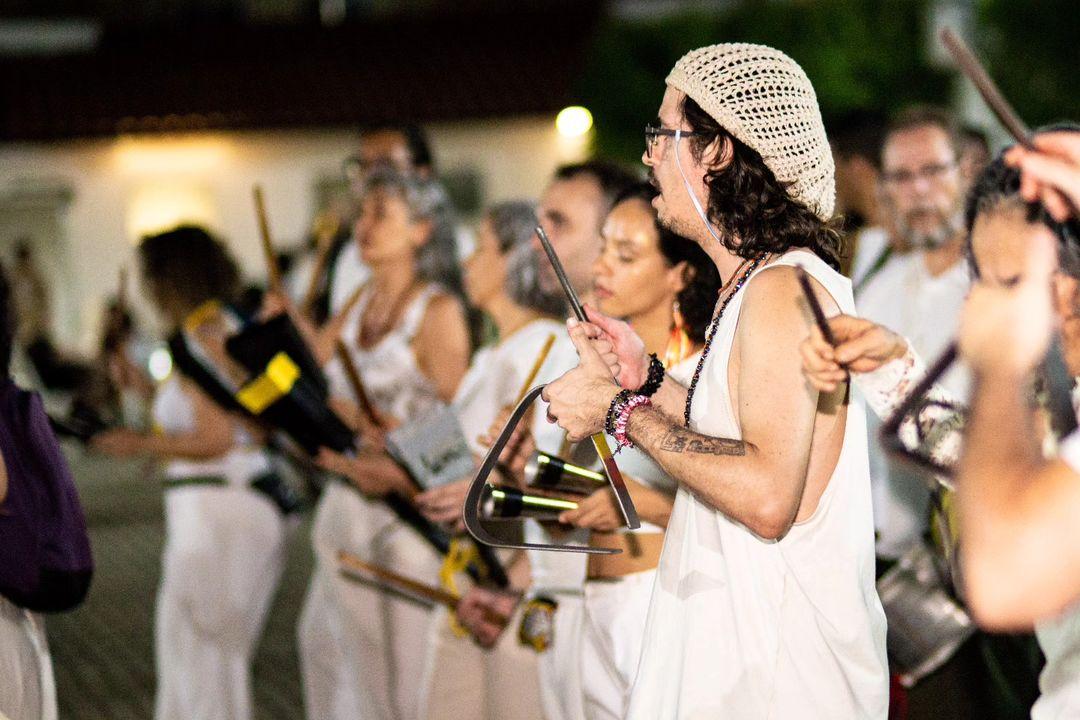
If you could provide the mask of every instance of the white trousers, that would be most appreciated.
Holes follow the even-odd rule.
[[[253,654],[282,571],[284,556],[285,522],[277,508],[269,500],[246,487],[189,487],[170,488],[165,495],[167,533],[156,612],[156,652],[158,679],[155,720],[249,720],[252,716],[250,669]]]
[[[0,595],[0,718],[6,717],[10,720],[57,720],[56,696],[52,665],[43,623],[40,617],[11,603]]]
[[[424,692],[420,705],[419,720],[543,720],[538,673],[538,655],[532,648],[522,645],[517,638],[522,610],[516,612],[495,647],[489,650],[481,648],[468,637],[457,636],[451,628],[448,609],[440,607],[433,614],[425,675]]]
[[[538,592],[557,601],[558,605],[554,620],[552,645],[539,658],[538,676],[540,683],[542,706],[546,720],[585,720],[581,676],[581,636],[583,621],[584,605],[583,596],[575,593],[550,593]]]
[[[400,522],[382,503],[370,501],[340,483],[331,483],[323,493],[316,516],[313,534],[317,567],[301,619],[300,636],[306,707],[309,720],[416,720],[432,616],[431,608],[380,589],[345,579],[338,573],[337,550],[345,549],[364,559],[421,582],[436,583],[442,557],[411,528]],[[336,668],[329,659],[341,658]]]
[[[583,691],[586,715],[591,720],[624,720],[641,653],[648,610],[656,572],[651,570],[611,580],[587,581],[585,585],[584,617],[581,648],[581,660]]]

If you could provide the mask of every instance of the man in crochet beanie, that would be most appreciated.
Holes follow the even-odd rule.
[[[589,308],[590,323],[568,323],[580,358],[578,366],[545,389],[550,415],[576,440],[605,428],[622,445],[637,445],[680,482],[653,593],[642,657],[627,716],[633,720],[728,718],[884,719],[888,704],[885,621],[874,583],[874,548],[864,411],[843,386],[821,395],[801,378],[798,346],[813,321],[797,275],[802,266],[826,315],[854,311],[850,282],[837,273],[838,236],[830,223],[834,201],[833,163],[813,88],[802,69],[785,54],[762,45],[726,44],[701,48],[682,57],[670,74],[657,121],[646,128],[644,161],[661,194],[654,202],[662,223],[702,245],[725,279],[702,358],[689,388],[662,376],[630,327]]]

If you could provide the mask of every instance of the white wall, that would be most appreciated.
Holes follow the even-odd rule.
[[[74,195],[66,216],[67,256],[60,264],[73,268],[69,278],[53,278],[57,336],[61,345],[88,351],[94,345],[100,311],[106,297],[115,292],[119,268],[124,264],[134,271],[133,249],[140,234],[184,221],[203,222],[227,239],[249,278],[265,276],[251,194],[253,183],[263,184],[272,234],[281,248],[295,244],[305,233],[314,211],[316,181],[340,173],[342,160],[354,150],[355,132],[343,130],[215,133],[164,137],[138,137],[46,144],[0,144],[0,196],[18,194],[28,188],[69,188]],[[483,179],[486,201],[538,195],[556,164],[582,158],[586,141],[564,139],[555,132],[552,117],[438,125],[429,128],[438,165],[445,170],[473,166]],[[137,283],[131,285],[133,304],[147,316]]]

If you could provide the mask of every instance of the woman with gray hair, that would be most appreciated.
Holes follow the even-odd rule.
[[[329,483],[320,499],[313,527],[316,568],[300,620],[299,634],[307,716],[312,719],[412,720],[417,714],[416,683],[423,669],[431,610],[373,588],[345,581],[338,573],[337,552],[344,549],[368,561],[414,578],[435,578],[442,559],[418,532],[401,520],[380,500],[391,492],[408,498],[417,492],[385,452],[382,433],[415,420],[439,404],[451,401],[467,368],[471,345],[461,298],[453,216],[445,191],[437,182],[381,171],[369,179],[353,231],[362,259],[372,274],[351,305],[315,337],[316,353],[328,360],[339,340],[362,378],[372,416],[360,412],[338,360],[328,366],[332,395],[343,417],[361,431],[364,445],[353,459],[323,449],[316,461],[347,481]]]
[[[564,326],[551,317],[561,310],[560,299],[543,291],[538,284],[538,258],[529,244],[537,221],[532,203],[511,200],[489,208],[478,228],[476,249],[464,265],[464,289],[470,304],[491,319],[498,339],[476,353],[451,405],[478,462],[485,450],[478,440],[503,408],[514,403],[533,367]],[[452,717],[461,720],[541,720],[541,710],[535,653],[517,642],[513,633],[507,633],[495,648],[481,648],[460,634],[443,607],[434,612],[430,630],[423,684],[416,689],[420,699],[417,717],[429,720]],[[413,500],[428,519],[461,531],[461,511],[471,476],[416,496]],[[512,591],[525,591],[530,572],[523,562],[509,569]],[[453,579],[448,589],[457,592]]]

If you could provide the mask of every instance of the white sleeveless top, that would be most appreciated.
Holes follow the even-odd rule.
[[[488,450],[478,442],[478,437],[487,432],[502,409],[516,400],[522,384],[528,377],[548,336],[565,334],[565,324],[546,318],[539,318],[528,323],[495,344],[483,347],[474,354],[467,372],[460,383],[452,404],[471,450],[482,457]],[[531,385],[540,383],[543,366]]]
[[[886,719],[888,704],[888,679],[885,646],[885,619],[874,582],[874,543],[864,407],[856,400],[848,408],[843,445],[838,462],[814,514],[778,541],[765,541],[681,487],[677,495],[651,601],[641,661],[627,717],[633,720],[703,720],[707,718],[831,720]],[[728,364],[745,288],[730,303],[716,333],[696,391],[691,416],[691,428],[713,437],[741,438],[741,431],[729,396]],[[843,313],[855,314],[850,282],[810,252],[793,250],[753,275],[779,265],[803,265],[834,299]]]
[[[380,412],[391,416],[404,423],[418,417],[441,402],[434,384],[418,367],[412,345],[422,323],[429,302],[440,290],[437,285],[429,284],[422,288],[405,311],[396,327],[392,329],[373,346],[365,349],[359,346],[360,318],[374,294],[371,286],[364,290],[344,322],[341,339],[349,351],[363,382],[364,389],[373,406]],[[353,394],[347,383],[337,358],[327,366],[327,374],[331,387],[332,394],[353,399]]]
[[[167,478],[176,479],[191,477],[220,476],[224,478],[230,486],[245,487],[254,479],[271,471],[270,462],[261,448],[254,444],[251,437],[239,424],[233,423],[235,442],[234,447],[220,457],[206,460],[172,459],[165,464],[164,473]],[[179,374],[174,372],[157,390],[152,405],[152,415],[154,423],[165,435],[177,435],[192,432],[195,428],[194,404],[184,388]]]

